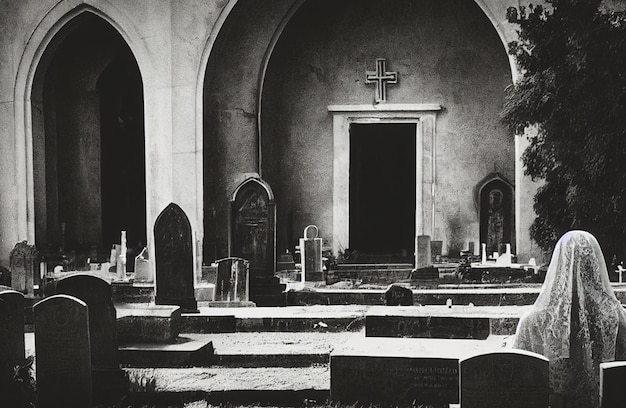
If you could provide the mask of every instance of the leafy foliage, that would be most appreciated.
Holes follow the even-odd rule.
[[[523,155],[525,173],[535,180],[545,180],[535,196],[534,207],[537,217],[531,227],[531,237],[546,251],[551,250],[559,237],[570,229],[584,229],[594,234],[602,245],[606,257],[624,259],[626,252],[626,69],[626,19],[624,13],[601,8],[601,0],[546,0],[545,6],[540,5],[508,9],[507,20],[519,26],[519,40],[509,43],[509,52],[516,60],[521,70],[521,79],[507,90],[503,121],[518,134],[534,128],[537,133],[529,132],[529,146]]]
[[[3,365],[0,370],[0,382],[6,389],[2,388],[2,403],[8,407],[21,408],[33,408],[36,404],[36,388],[33,370],[33,366],[34,360],[33,356],[28,356],[22,364],[14,365]]]

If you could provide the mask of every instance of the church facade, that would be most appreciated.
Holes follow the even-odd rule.
[[[252,178],[266,186],[276,206],[276,252],[292,251],[307,224],[317,225],[326,245],[337,254],[350,250],[411,256],[420,234],[440,243],[442,254],[452,256],[486,242],[492,251],[509,242],[522,262],[541,255],[528,236],[536,185],[523,176],[521,158],[526,138],[511,133],[500,121],[505,89],[519,76],[514,62],[507,54],[507,43],[516,39],[516,28],[506,22],[506,8],[521,5],[518,0],[395,0],[384,5],[368,0],[220,0],[124,1],[102,0],[3,0],[0,12],[0,144],[3,154],[0,197],[0,264],[6,267],[13,244],[26,239],[43,252],[107,250],[125,229],[130,247],[148,246],[153,255],[153,225],[160,212],[172,201],[184,210],[193,227],[196,267],[228,255],[231,205],[238,187]]]

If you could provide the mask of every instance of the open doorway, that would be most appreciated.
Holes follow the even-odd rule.
[[[359,253],[359,258],[367,262],[381,260],[397,262],[412,262],[415,242],[416,186],[416,123],[390,123],[358,124],[352,123],[350,127],[349,210],[349,227],[350,249]]]
[[[46,49],[35,74],[32,93],[33,117],[33,172],[35,196],[35,242],[39,251],[46,256],[63,255],[76,260],[74,267],[82,267],[87,258],[103,261],[107,259],[112,243],[120,243],[121,230],[127,230],[129,253],[146,244],[146,212],[145,147],[143,87],[139,68],[132,52],[118,31],[105,20],[89,12],[84,12],[71,20],[56,34]]]

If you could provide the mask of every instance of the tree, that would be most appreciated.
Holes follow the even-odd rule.
[[[601,8],[601,0],[546,0],[545,6],[508,8],[507,21],[518,25],[519,40],[509,43],[509,52],[515,59],[521,71],[521,79],[507,89],[503,120],[517,135],[529,129],[536,129],[529,138],[529,146],[523,155],[524,172],[534,180],[544,180],[534,199],[534,209],[537,215],[531,227],[531,237],[543,250],[550,251],[562,233],[572,229],[585,229],[597,237],[607,259],[626,259],[626,19],[624,13]]]

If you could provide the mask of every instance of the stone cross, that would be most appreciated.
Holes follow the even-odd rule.
[[[398,72],[390,72],[386,71],[386,59],[382,58],[376,58],[376,71],[366,71],[366,84],[376,83],[376,97],[375,99],[376,103],[385,102],[387,101],[387,84],[397,84],[398,80]]]

